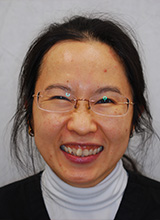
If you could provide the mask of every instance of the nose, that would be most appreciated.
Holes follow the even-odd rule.
[[[67,127],[69,131],[73,131],[77,133],[77,134],[82,136],[86,135],[90,133],[93,133],[97,131],[97,126],[96,122],[91,114],[91,113],[88,109],[84,109],[82,110],[75,110],[72,114],[72,115],[68,121],[67,126]]]

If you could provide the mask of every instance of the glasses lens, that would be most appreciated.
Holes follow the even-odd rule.
[[[126,114],[128,110],[129,102],[127,98],[118,93],[114,92],[106,92],[106,93],[92,97],[89,102],[90,102],[91,108],[94,112],[101,115],[112,116],[121,116]],[[39,108],[46,111],[51,112],[68,112],[72,110],[75,106],[76,100],[71,94],[60,88],[54,88],[52,89],[48,89],[42,92],[38,93],[37,99],[38,105]],[[80,101],[87,101],[84,99],[77,99]]]
[[[40,109],[52,112],[65,112],[70,111],[73,107],[74,105],[72,100],[71,97],[70,93],[68,93],[58,88],[54,88],[56,89],[50,89],[43,92],[39,93],[38,100],[38,105]]]
[[[108,92],[104,94],[105,95],[94,97],[96,98],[91,98],[95,101],[92,104],[92,110],[97,113],[99,114],[111,116],[120,116],[126,114],[128,109],[128,102],[127,98],[126,98],[118,93],[112,92]]]

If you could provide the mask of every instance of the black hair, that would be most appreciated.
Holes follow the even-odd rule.
[[[27,53],[22,66],[19,78],[19,90],[17,107],[17,111],[14,117],[14,120],[11,138],[11,142],[12,152],[25,168],[28,163],[30,157],[31,167],[34,167],[34,154],[35,150],[31,138],[28,133],[28,129],[31,125],[32,112],[33,96],[36,82],[39,75],[39,70],[44,56],[50,48],[58,42],[67,40],[80,41],[86,41],[95,40],[106,44],[113,48],[116,53],[120,58],[124,66],[126,75],[132,89],[133,93],[134,110],[132,123],[135,133],[141,134],[143,144],[153,131],[151,114],[145,96],[145,84],[143,70],[140,58],[136,48],[137,43],[133,36],[129,34],[128,30],[112,19],[77,16],[72,17],[61,23],[54,23],[48,26],[32,43]],[[125,156],[132,166],[135,171],[136,168],[129,158]]]

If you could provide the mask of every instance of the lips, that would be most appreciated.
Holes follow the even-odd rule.
[[[66,144],[68,145],[62,145],[61,144],[60,149],[63,151],[68,154],[73,155],[77,157],[87,157],[99,154],[102,150],[103,152],[103,146],[91,145],[70,145]]]

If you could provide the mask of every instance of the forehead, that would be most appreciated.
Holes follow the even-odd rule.
[[[43,67],[48,64],[47,63],[56,61],[56,65],[60,64],[61,62],[64,63],[69,63],[75,61],[76,61],[76,57],[78,56],[78,61],[82,61],[98,63],[101,64],[106,59],[111,59],[112,61],[113,62],[118,63],[122,66],[122,63],[119,57],[116,53],[111,47],[104,43],[102,43],[98,41],[87,41],[81,42],[79,41],[65,40],[54,45],[45,55],[42,61],[42,63],[41,68],[45,68]],[[99,58],[105,58],[100,60]]]
[[[123,65],[119,57],[111,47],[103,43],[95,41],[80,42],[78,41],[63,41],[53,46],[45,55],[42,62],[40,69],[40,75],[37,81],[38,87],[43,87],[43,89],[51,83],[67,83],[76,88],[72,89],[77,89],[82,87],[85,91],[89,86],[97,87],[115,84],[120,87],[124,86],[130,88],[127,78],[125,74],[125,70]]]

